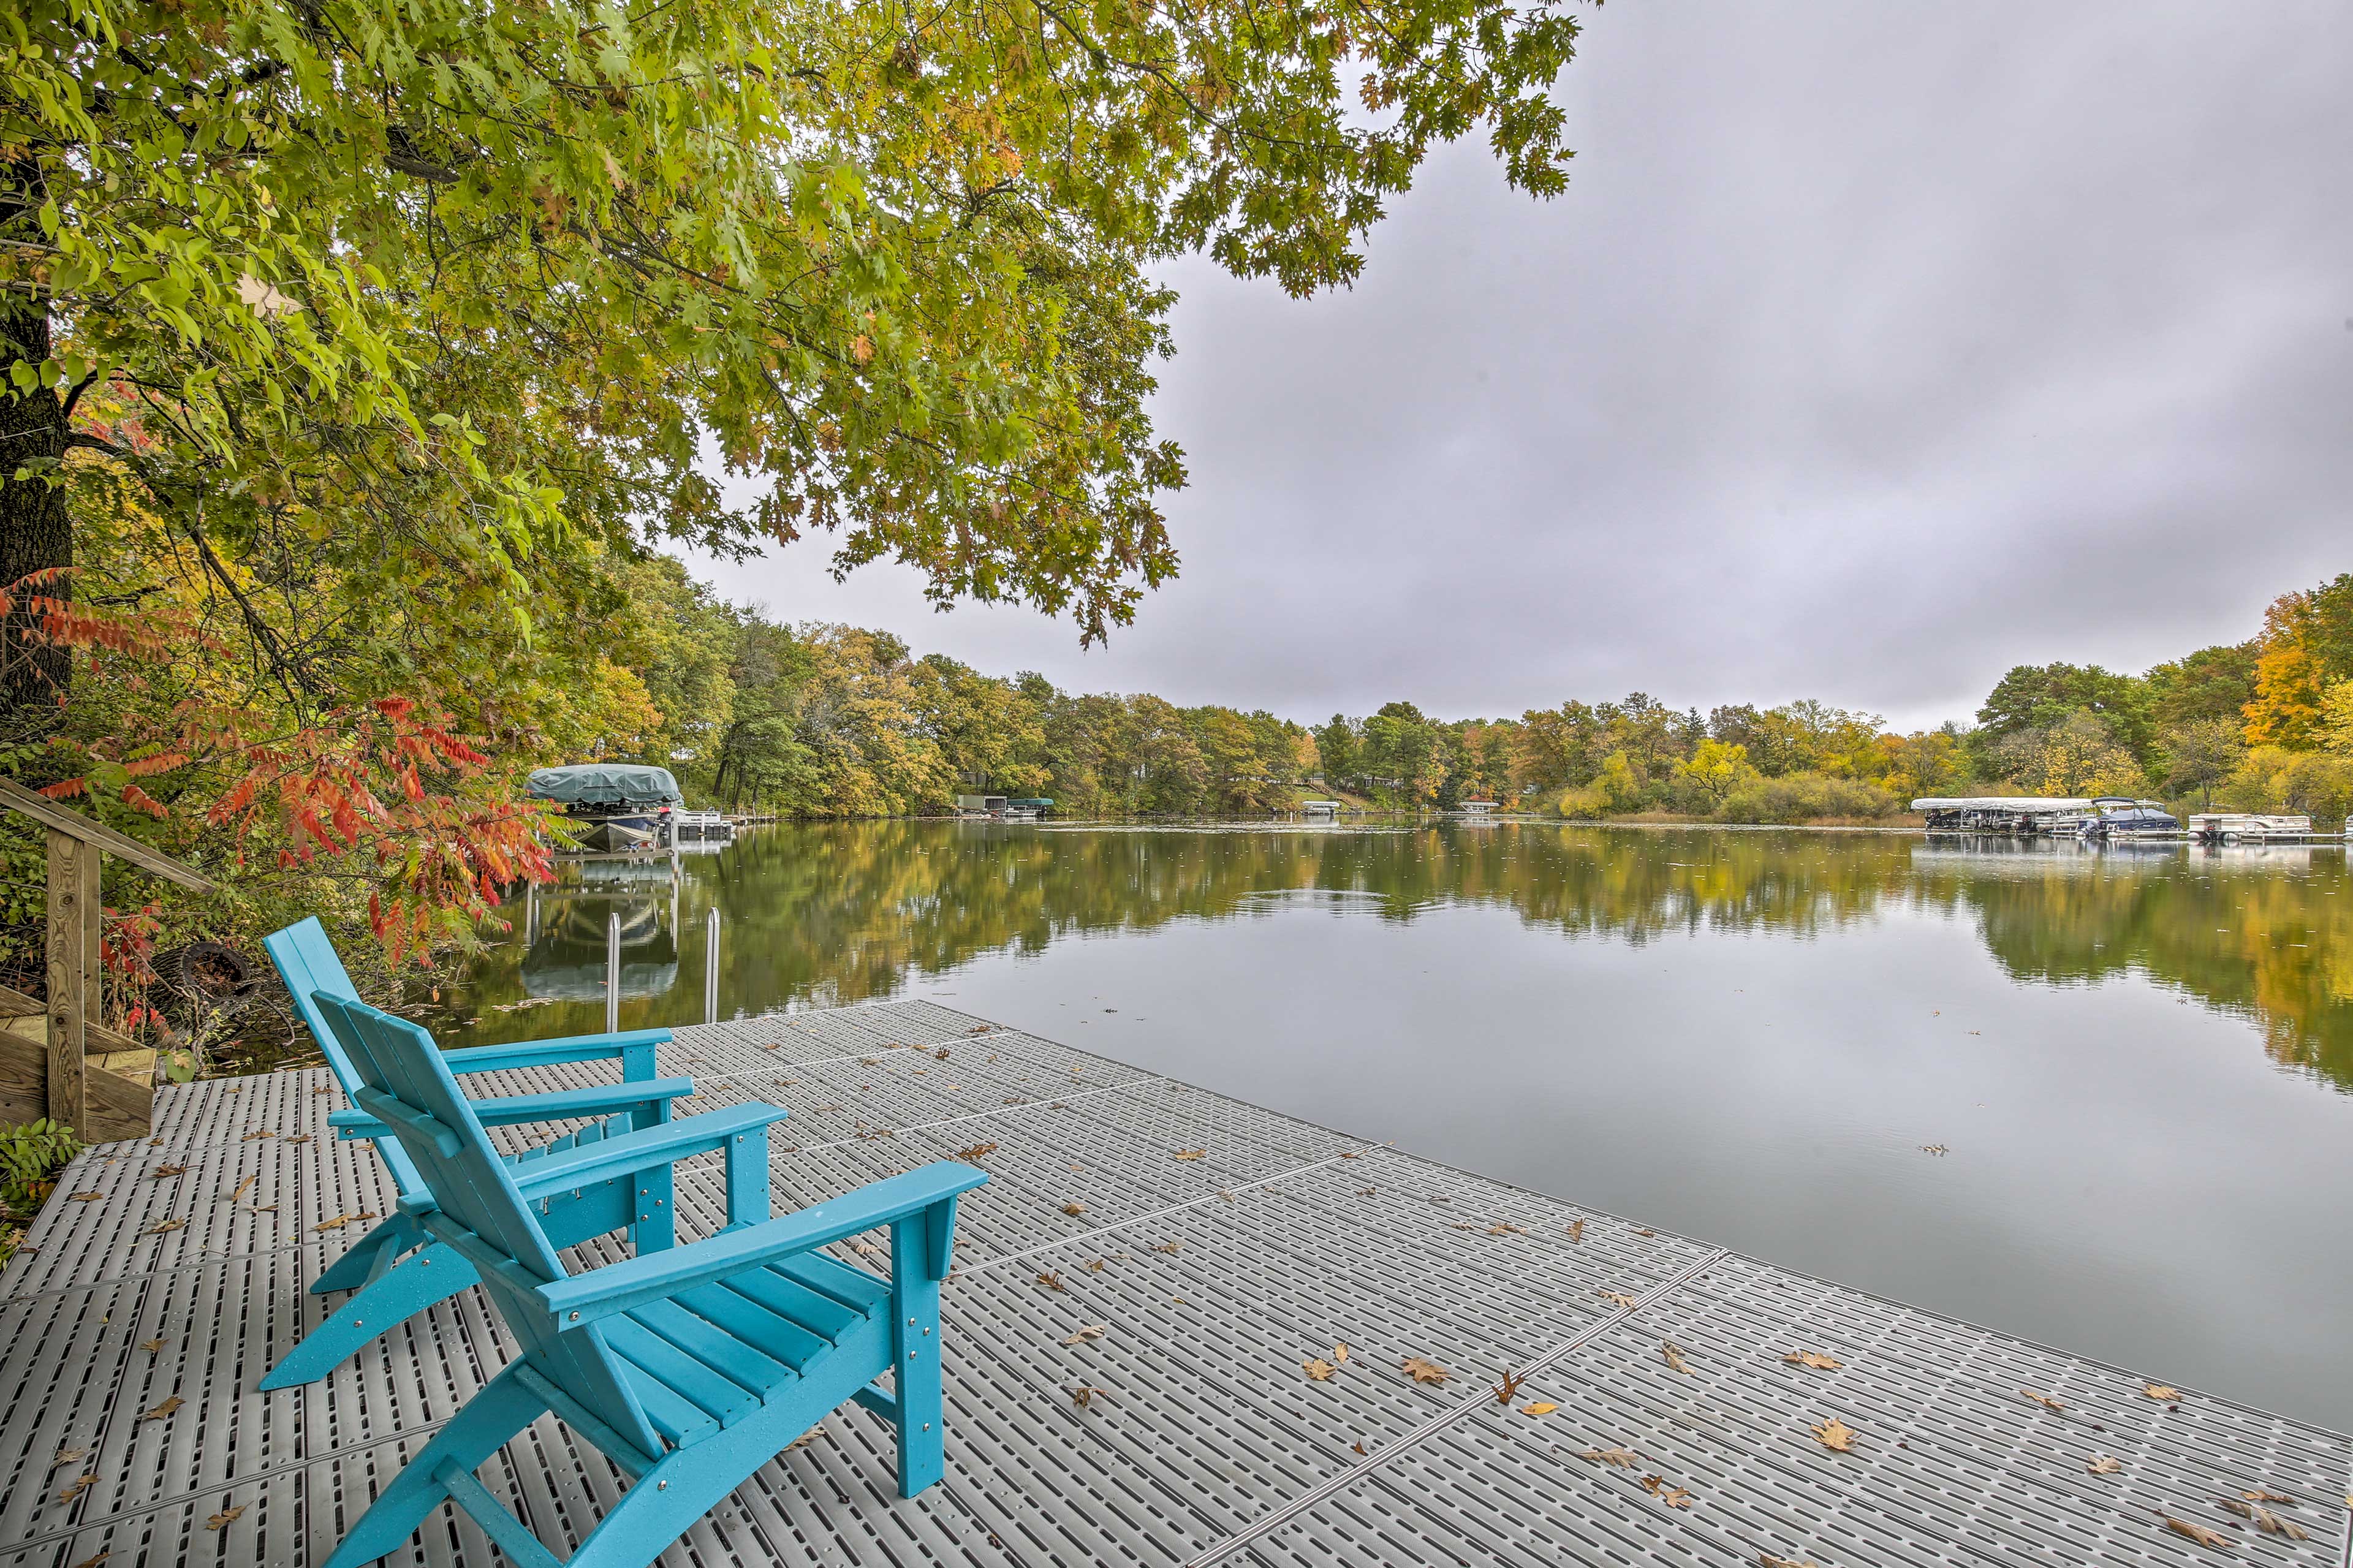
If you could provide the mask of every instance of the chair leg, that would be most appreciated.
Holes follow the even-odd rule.
[[[259,1389],[270,1391],[318,1381],[369,1342],[412,1315],[477,1283],[480,1276],[471,1265],[448,1247],[435,1243],[396,1261],[355,1293],[261,1378]]]
[[[397,1214],[375,1226],[317,1278],[309,1288],[312,1294],[324,1294],[359,1289],[381,1269],[383,1258],[388,1250],[393,1257],[423,1244],[427,1238],[422,1227],[408,1215]]]
[[[543,1399],[517,1375],[523,1363],[512,1365],[472,1398],[402,1469],[352,1527],[328,1560],[323,1568],[360,1568],[398,1549],[450,1494],[448,1483],[436,1478],[448,1465],[468,1476],[548,1408]]]
[[[931,1278],[923,1256],[922,1222],[902,1221],[892,1226],[892,1327],[896,1407],[896,1453],[902,1498],[912,1499],[942,1479],[944,1471],[943,1393],[938,1281]]]

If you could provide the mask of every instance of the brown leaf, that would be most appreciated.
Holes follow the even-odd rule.
[[[2241,1496],[2251,1501],[2268,1503],[2295,1504],[2296,1500],[2293,1497],[2261,1489],[2242,1492]]]
[[[1086,1205],[1071,1200],[1061,1205],[1061,1212],[1073,1217],[1082,1215],[1087,1212]]]
[[[287,1137],[284,1142],[290,1144],[303,1144],[313,1141],[313,1135],[306,1134],[300,1134]]]
[[[1689,1369],[1684,1361],[1682,1349],[1672,1342],[1662,1342],[1660,1348],[1662,1361],[1672,1370],[1681,1373],[1687,1373]]]
[[[1070,1390],[1075,1405],[1082,1409],[1090,1407],[1093,1397],[1099,1395],[1108,1396],[1110,1391],[1097,1387],[1079,1386]]]
[[[1172,1157],[1178,1161],[1198,1161],[1206,1157],[1206,1149],[1186,1149],[1175,1152]]]
[[[1514,1234],[1525,1234],[1525,1230],[1521,1227],[1499,1221],[1492,1225],[1486,1234],[1497,1236]]]
[[[994,1142],[975,1144],[957,1151],[955,1158],[967,1162],[976,1160],[995,1151],[999,1146]]]
[[[247,1505],[236,1505],[223,1510],[209,1516],[206,1521],[206,1527],[215,1531],[219,1531],[241,1516],[247,1510]]]
[[[2149,1383],[2144,1385],[2143,1394],[2149,1399],[2160,1402],[2177,1401],[2180,1396],[2179,1391],[2170,1386]]]
[[[1856,1430],[1848,1426],[1839,1418],[1834,1415],[1810,1427],[1812,1434],[1822,1446],[1835,1451],[1844,1453],[1852,1452],[1852,1443],[1857,1434]]]
[[[2094,1454],[2086,1460],[2086,1468],[2091,1473],[2098,1475],[2118,1474],[2124,1468],[2121,1460],[2105,1454]]]
[[[97,1472],[89,1472],[80,1476],[69,1483],[56,1495],[55,1500],[60,1502],[69,1501],[90,1488],[98,1478]]]
[[[340,1230],[352,1223],[354,1216],[349,1214],[340,1214],[314,1225],[311,1228],[314,1233]]]
[[[143,1421],[166,1418],[177,1410],[185,1402],[179,1395],[173,1395],[166,1398],[156,1405],[143,1413],[140,1419]]]
[[[268,1139],[277,1136],[274,1130],[264,1129],[252,1131],[243,1134],[239,1142],[246,1142]]]
[[[50,1464],[52,1468],[68,1464],[73,1463],[88,1457],[92,1450],[87,1447],[59,1448]]]
[[[111,1556],[111,1549],[104,1549],[89,1558],[75,1565],[75,1568],[97,1568]]]
[[[87,1203],[101,1200],[106,1194],[101,1191],[91,1190],[67,1194],[69,1201]]]
[[[1582,1217],[1572,1223],[1567,1229],[1567,1238],[1573,1243],[1581,1243],[1586,1222]]]
[[[1067,1289],[1060,1275],[1052,1270],[1038,1274],[1036,1282],[1049,1289],[1059,1292]]]
[[[1089,1271],[1101,1272],[1105,1268],[1106,1260],[1103,1258],[1098,1257],[1088,1260],[1084,1266]]]
[[[1349,1360],[1351,1352],[1350,1346],[1344,1342],[1335,1344],[1332,1358],[1335,1363],[1344,1364]]]
[[[259,1182],[259,1174],[249,1174],[239,1182],[232,1191],[229,1201],[234,1205],[242,1198],[245,1193]]]
[[[2291,1540],[2304,1540],[2308,1538],[2308,1532],[2295,1521],[2285,1519],[2255,1502],[2233,1498],[2221,1500],[2221,1506],[2228,1511],[2252,1521],[2262,1531]]]
[[[1588,1447],[1577,1456],[1594,1463],[1620,1468],[1631,1468],[1639,1462],[1637,1455],[1622,1447]]]
[[[1793,1352],[1785,1354],[1781,1359],[1787,1363],[1799,1365],[1817,1370],[1839,1370],[1843,1364],[1834,1358],[1823,1353],[1810,1352]]]
[[[1559,1407],[1554,1403],[1538,1401],[1521,1408],[1521,1414],[1532,1416],[1541,1416],[1554,1413]]]
[[[1317,1358],[1305,1361],[1303,1365],[1308,1379],[1315,1381],[1329,1381],[1338,1369],[1335,1363]]]
[[[1508,1405],[1516,1398],[1523,1381],[1522,1375],[1507,1370],[1501,1384],[1493,1390],[1498,1404]]]
[[[1758,1560],[1759,1568],[1819,1568],[1811,1560],[1794,1560],[1782,1558],[1768,1552],[1760,1552]]]
[[[2022,1388],[2019,1391],[2022,1395],[2055,1412],[2063,1412],[2066,1407],[2063,1403],[2049,1395],[2031,1389]]]
[[[2227,1550],[2234,1544],[2229,1538],[2204,1526],[2177,1519],[2160,1512],[2158,1516],[2166,1528],[2200,1544],[2212,1548]]]
[[[1071,1346],[1101,1339],[1107,1333],[1108,1324],[1084,1325],[1059,1342],[1064,1346]]]
[[[185,1227],[187,1223],[185,1219],[173,1218],[159,1221],[140,1234],[150,1236],[166,1234]]]
[[[1182,1250],[1183,1245],[1182,1239],[1172,1239],[1165,1243],[1153,1246],[1149,1250],[1174,1255]]]
[[[1620,1292],[1605,1289],[1597,1289],[1596,1294],[1605,1300],[1621,1308],[1631,1309],[1638,1305],[1637,1298]]]
[[[152,1354],[160,1353],[168,1342],[168,1337],[158,1337],[142,1342],[142,1347]]]
[[[1687,1509],[1692,1505],[1692,1495],[1688,1491],[1666,1483],[1663,1478],[1656,1475],[1646,1475],[1641,1479],[1644,1489],[1670,1508]]]
[[[1443,1383],[1452,1375],[1451,1370],[1419,1357],[1405,1357],[1403,1361],[1403,1370],[1417,1383],[1432,1384]]]
[[[1352,1451],[1360,1456],[1367,1456],[1367,1450],[1360,1439],[1351,1444]]]

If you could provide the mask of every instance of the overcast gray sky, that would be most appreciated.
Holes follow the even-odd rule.
[[[1187,451],[1194,483],[1166,504],[1184,569],[1109,646],[1082,655],[1071,625],[1010,607],[929,611],[910,572],[881,565],[832,584],[822,539],[713,574],[726,592],[786,617],[881,626],[995,673],[1038,668],[1072,690],[1143,690],[1315,720],[1405,696],[1438,716],[1495,715],[1641,689],[1678,706],[1814,696],[1911,724],[1968,715],[2006,667],[2062,658],[2133,670],[2196,647],[2249,637],[2272,596],[2353,567],[2353,5],[2302,0],[2221,7],[2108,1],[2021,8],[1623,0],[1588,12],[1580,56],[1558,83],[1578,153],[1566,195],[1544,204],[1513,194],[1475,143],[1440,153],[1374,235],[1359,287],[1307,302],[1187,263],[1155,418]]]

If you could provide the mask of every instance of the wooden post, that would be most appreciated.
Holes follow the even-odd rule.
[[[47,1097],[49,1120],[79,1131],[87,1127],[85,1059],[88,1023],[102,1020],[100,850],[54,826],[47,831]]]

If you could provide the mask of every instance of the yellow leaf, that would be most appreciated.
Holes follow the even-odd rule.
[[[1620,1447],[1589,1447],[1577,1456],[1591,1462],[1620,1468],[1631,1468],[1639,1462],[1637,1456],[1630,1451]]]
[[[1405,1357],[1403,1361],[1403,1369],[1419,1384],[1441,1384],[1452,1375],[1451,1370],[1419,1357]]]
[[[185,1227],[188,1221],[177,1218],[162,1220],[148,1228],[141,1234],[150,1236],[166,1234]]]
[[[1688,1491],[1666,1483],[1662,1476],[1647,1475],[1641,1478],[1641,1485],[1669,1508],[1686,1509],[1692,1505],[1692,1495]]]
[[[1084,1325],[1060,1342],[1064,1346],[1071,1346],[1100,1339],[1107,1332],[1108,1324]]]
[[[92,1450],[87,1447],[60,1448],[53,1458],[51,1468],[78,1461],[88,1457]]]
[[[1344,1342],[1335,1344],[1332,1358],[1335,1363],[1344,1364],[1349,1360],[1351,1352],[1348,1344]]]
[[[1205,1158],[1207,1150],[1199,1149],[1178,1150],[1171,1156],[1177,1161],[1196,1161]]]
[[[2166,1528],[2200,1544],[2212,1548],[2228,1550],[2232,1544],[2230,1538],[2199,1524],[2182,1521],[2160,1513],[2158,1516]]]
[[[1567,1238],[1573,1243],[1581,1243],[1586,1220],[1580,1218],[1570,1225],[1567,1230]]]
[[[142,1421],[166,1418],[177,1410],[185,1402],[179,1395],[172,1395],[147,1411],[139,1418]]]
[[[2230,1512],[2252,1521],[2262,1531],[2291,1540],[2304,1540],[2308,1538],[2308,1532],[2294,1521],[2287,1520],[2253,1501],[2235,1499],[2222,1499],[2220,1505]]]
[[[2179,1390],[2169,1386],[2150,1383],[2145,1384],[2143,1392],[2148,1399],[2162,1402],[2169,1402],[2177,1400],[2180,1397]]]
[[[860,364],[870,362],[873,356],[874,349],[871,340],[864,333],[853,337],[850,347],[853,358]]]
[[[1811,1560],[1794,1560],[1782,1558],[1767,1552],[1760,1552],[1758,1560],[1759,1568],[1819,1568]]]
[[[1660,1348],[1662,1361],[1670,1369],[1679,1373],[1687,1373],[1688,1369],[1680,1348],[1672,1342],[1662,1342]]]
[[[1081,1215],[1088,1212],[1086,1206],[1074,1201],[1064,1203],[1061,1208],[1061,1212],[1073,1217]]]
[[[206,1528],[218,1532],[243,1514],[248,1505],[237,1505],[210,1515],[206,1521]]]
[[[1638,1305],[1637,1298],[1619,1292],[1604,1289],[1598,1289],[1595,1294],[1621,1308],[1631,1309]]]
[[[1329,1381],[1338,1370],[1333,1363],[1318,1358],[1306,1361],[1302,1364],[1308,1378],[1314,1381]]]
[[[2293,1497],[2262,1489],[2258,1489],[2240,1494],[2252,1502],[2294,1504],[2296,1500]]]
[[[69,1501],[90,1488],[98,1478],[94,1471],[80,1476],[69,1483],[56,1495],[55,1500],[60,1502]]]
[[[229,1200],[233,1205],[242,1198],[246,1192],[255,1185],[259,1179],[258,1174],[250,1174],[241,1180],[233,1190]]]
[[[102,1199],[105,1195],[104,1192],[93,1190],[71,1193],[67,1194],[69,1200],[87,1204]]]
[[[1521,1414],[1533,1416],[1540,1416],[1554,1413],[1558,1407],[1556,1403],[1539,1401],[1522,1407]]]
[[[1824,1371],[1840,1369],[1843,1364],[1834,1358],[1820,1352],[1793,1352],[1784,1355],[1782,1359],[1785,1363]]]
[[[2122,1462],[2114,1457],[2104,1454],[2094,1454],[2086,1460],[2086,1468],[2091,1474],[2105,1475],[2119,1473],[2123,1468]]]
[[[142,1342],[142,1347],[151,1353],[159,1353],[167,1344],[169,1337],[158,1337]]]
[[[2022,1395],[2040,1404],[2055,1412],[2063,1412],[2066,1407],[2062,1402],[2047,1394],[2030,1389],[2021,1388],[2020,1392]]]
[[[97,1568],[111,1556],[111,1549],[105,1549],[76,1564],[74,1568]]]
[[[1854,1429],[1848,1426],[1839,1418],[1833,1415],[1822,1422],[1812,1426],[1810,1429],[1817,1440],[1826,1447],[1841,1453],[1852,1452],[1853,1440],[1858,1434]]]

